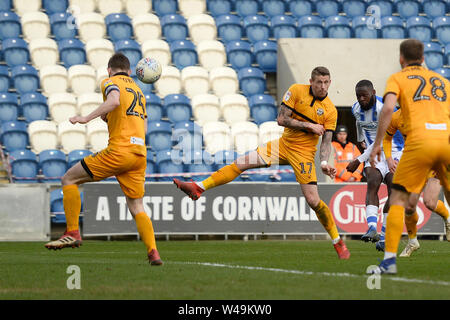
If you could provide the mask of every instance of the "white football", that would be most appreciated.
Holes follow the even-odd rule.
[[[138,79],[144,83],[151,84],[155,82],[159,79],[161,75],[162,69],[161,65],[156,59],[147,57],[142,59],[137,63],[136,68],[136,75]]]

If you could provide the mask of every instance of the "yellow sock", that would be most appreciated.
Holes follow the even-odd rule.
[[[411,215],[405,215],[405,222],[409,238],[412,239],[416,238],[417,232],[417,228],[418,216],[417,212],[413,212],[415,213]]]
[[[340,237],[334,220],[331,212],[327,205],[321,200],[316,208],[313,208],[319,220],[326,230],[330,236],[332,240],[335,240]]]
[[[77,185],[67,185],[62,187],[63,193],[63,203],[65,214],[67,227],[66,228],[67,231],[73,231],[79,229],[79,216],[81,209],[81,200],[79,191]]]
[[[149,252],[153,249],[157,250],[156,249],[156,243],[155,239],[154,232],[151,220],[145,212],[141,212],[137,214],[136,214],[134,218],[135,218],[137,229],[142,240],[147,248],[148,253]]]
[[[396,254],[398,250],[398,246],[400,241],[403,228],[404,211],[404,207],[397,205],[392,205],[389,210],[387,218],[385,238],[385,251],[390,253],[394,253]]]
[[[438,202],[435,210],[433,211],[435,212],[439,215],[445,220],[447,220],[449,217],[449,212],[446,207],[442,200],[438,200]]]
[[[225,166],[212,174],[211,176],[206,179],[202,182],[205,189],[205,190],[228,183],[238,177],[242,172],[237,166],[234,162],[232,164]]]

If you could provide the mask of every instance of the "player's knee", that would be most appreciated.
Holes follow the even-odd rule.
[[[433,211],[436,209],[437,203],[437,199],[429,198],[424,198],[424,204],[428,210]]]
[[[405,213],[406,215],[410,215],[414,214],[415,210],[415,206],[411,204],[407,204],[405,208]]]
[[[318,195],[311,194],[307,194],[303,196],[305,196],[305,199],[309,206],[314,209],[315,208],[319,205],[320,201],[320,199]]]

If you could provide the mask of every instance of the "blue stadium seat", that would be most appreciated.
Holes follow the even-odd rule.
[[[2,44],[0,40],[0,61],[4,61],[4,56],[2,48]]]
[[[64,213],[63,198],[63,193],[62,189],[56,189],[50,192],[50,212],[54,214],[55,213]],[[59,222],[57,221],[51,221],[54,222]]]
[[[207,10],[210,12],[213,17],[219,17],[219,16],[227,14],[232,11],[232,1],[224,0],[210,0],[206,1],[207,6]]]
[[[386,16],[392,16],[393,10],[393,2],[389,0],[376,0],[374,1],[369,1],[369,7],[372,6],[378,6],[380,11],[379,12],[383,17]]]
[[[433,28],[435,32],[437,38],[443,45],[450,43],[450,17],[448,16],[441,16],[443,17],[438,17],[433,20]]]
[[[23,39],[19,38],[9,38],[4,40],[3,40],[2,44],[5,62],[11,67],[25,64],[29,61],[30,55],[27,43]]]
[[[440,68],[439,68],[432,70],[438,73],[449,80],[450,80],[450,68],[448,67],[442,67]]]
[[[166,121],[148,121],[148,128],[146,140],[148,145],[155,151],[158,151],[166,149],[170,149],[172,145],[172,127],[170,122]]]
[[[262,0],[262,10],[266,16],[272,17],[280,15],[284,15],[286,10],[285,3],[284,1],[280,0]]]
[[[421,16],[415,16],[407,19],[406,25],[407,31],[408,29],[409,38],[414,38],[419,40],[423,42],[430,42],[433,35],[433,31],[431,27],[431,22],[428,18]]]
[[[344,0],[346,1],[342,1],[343,12],[345,13],[347,17],[352,18],[360,16],[364,16],[366,14],[366,10],[367,2],[363,0]]]
[[[19,37],[21,33],[21,24],[19,16],[15,13],[11,11],[4,11],[0,12],[0,40],[4,40],[8,38],[19,38]]]
[[[357,38],[375,39],[379,37],[379,33],[378,29],[372,26],[368,27],[368,21],[369,17],[365,16],[361,16],[353,18],[352,23],[353,31],[356,39]]]
[[[418,16],[421,11],[421,6],[419,2],[414,0],[398,0],[397,2],[396,0],[396,5],[397,11],[402,18],[406,19],[412,17]]]
[[[324,17],[334,16],[338,15],[340,10],[338,1],[334,0],[317,0],[316,3],[316,8],[319,15],[320,16],[326,18]]]
[[[226,50],[228,59],[227,59],[230,64],[232,68],[238,70],[245,67],[250,67],[254,60],[254,56],[253,55],[251,46],[249,42],[245,41],[231,41],[226,44]]]
[[[45,10],[47,14],[49,16],[55,13],[61,13],[66,12],[67,9],[69,4],[68,5],[68,0],[42,0],[42,6]]]
[[[74,17],[68,13],[63,12],[59,13],[55,13],[50,16],[50,21],[51,31],[57,41],[65,39],[71,39],[76,37],[77,33],[77,27],[75,23]]]
[[[445,0],[423,0],[423,10],[427,17],[431,19],[445,15],[447,11],[446,6],[448,5]]]
[[[248,38],[251,42],[255,42],[269,39],[270,33],[269,21],[268,18],[262,15],[252,15],[244,17],[244,26],[245,32]]]
[[[215,171],[213,166],[214,162],[213,156],[206,151],[196,150],[198,151],[192,150],[194,151],[188,153],[184,155],[184,163],[186,168],[186,172],[192,173],[211,172]],[[191,180],[197,181],[201,181],[207,178],[211,174],[206,174],[204,175],[193,175]]]
[[[187,40],[177,40],[170,43],[170,49],[172,56],[172,61],[177,68],[181,70],[182,69],[189,66],[194,66],[197,64],[198,60],[197,54],[195,46],[191,41]]]
[[[5,92],[4,93],[0,93],[0,122],[9,121],[15,121],[17,118],[19,114],[18,98],[16,94]]]
[[[161,17],[170,14],[174,14],[176,13],[178,8],[177,1],[175,0],[153,0],[153,9],[159,17]]]
[[[24,150],[18,150],[10,152],[9,155],[13,177],[13,181],[19,183],[37,183],[37,176],[39,169],[36,154],[29,150]]]
[[[28,142],[28,137],[27,126],[25,122],[19,121],[10,121],[2,123],[1,128],[1,142],[8,152],[16,150],[26,149]]]
[[[55,149],[46,150],[42,151],[39,155],[39,163],[41,170],[42,168],[42,173],[44,177],[42,182],[60,181],[61,177],[64,175],[68,168],[68,165],[66,159],[66,155],[62,151]]]
[[[10,11],[12,9],[12,5],[11,1],[13,0],[4,0],[0,2],[0,11]]]
[[[270,121],[274,121],[277,117],[277,105],[275,99],[271,95],[261,94],[252,95],[249,99],[249,104],[251,116],[254,120],[255,123],[259,125],[265,122]]]
[[[67,69],[73,65],[86,64],[86,54],[85,50],[84,45],[80,40],[76,39],[64,39],[58,42],[60,59],[61,61]]]
[[[233,163],[233,161],[237,159],[238,155],[235,151],[231,150],[221,150],[223,151],[219,151],[214,154],[214,162],[216,166],[216,170],[217,170],[229,164]]]
[[[148,149],[147,150],[147,155],[146,160],[147,158],[146,176],[145,180],[148,181],[157,181],[157,178],[153,177],[147,177],[147,175],[153,174],[158,172],[157,167],[155,161],[155,156],[154,152]]]
[[[271,22],[272,33],[274,37],[275,38],[277,39],[282,38],[293,38],[297,37],[297,28],[295,19],[290,16],[280,15],[272,17]]]
[[[135,71],[136,66],[131,66],[132,74],[131,72],[131,77],[138,86],[139,86],[143,93],[145,95],[149,94],[153,92],[153,84],[144,83],[138,79],[136,74]]]
[[[321,18],[316,16],[303,16],[298,19],[298,25],[300,36],[300,37],[305,38],[322,38],[324,37],[324,33],[323,22]]]
[[[164,110],[169,120],[173,123],[183,121],[189,121],[192,115],[192,110],[189,98],[182,94],[170,94],[164,97]]]
[[[436,42],[427,42],[425,43],[424,44],[424,50],[425,62],[427,66],[427,68],[431,70],[436,69],[442,67],[445,63],[445,57],[442,51],[442,48],[440,44]]]
[[[9,70],[7,66],[0,65],[0,92],[6,92],[9,90],[10,86],[10,81]]]
[[[160,21],[161,21],[162,33],[168,42],[171,42],[177,40],[185,40],[188,35],[188,29],[185,18],[183,16],[176,14],[170,14],[162,17]]]
[[[132,25],[131,20],[126,14],[120,13],[113,13],[105,16],[105,21],[107,32],[109,36],[113,42],[121,40],[131,39],[133,35],[133,29]]]
[[[174,150],[168,149],[166,150],[162,150],[156,153],[156,163],[158,167],[158,173],[181,173],[185,172],[182,157],[179,150]],[[160,177],[157,181],[172,181],[173,177]]]
[[[68,153],[68,168],[70,168],[87,156],[91,155],[93,153],[89,150],[83,149],[77,149],[79,150],[74,150]]]
[[[257,14],[259,10],[259,4],[257,0],[235,0],[235,7],[237,14],[243,17],[244,17]]]
[[[343,16],[331,16],[325,19],[325,27],[327,31],[327,34],[329,38],[351,38],[352,36],[352,29],[350,24],[350,20],[347,17]]]
[[[447,60],[447,64],[450,64],[450,43],[446,45],[444,49],[444,53]]]
[[[203,140],[202,129],[197,123],[190,121],[183,122],[179,122],[175,123],[173,133],[173,139],[176,145],[175,148],[183,150],[183,154],[188,150],[197,150],[197,151],[202,149]]]
[[[39,86],[39,77],[38,73],[36,69],[30,65],[19,65],[12,68],[11,72],[11,76],[14,86],[19,93],[24,94],[22,93],[34,92],[38,90]]]
[[[155,94],[154,94],[149,93],[145,95],[146,103],[146,109],[147,113],[148,121],[160,121],[163,116],[163,107],[161,99]]]
[[[249,67],[250,68],[243,68],[238,71],[238,76],[240,87],[244,95],[248,97],[255,94],[263,94],[266,87],[266,83],[265,79],[264,74],[261,69]]]
[[[386,16],[381,19],[381,28],[382,38],[391,39],[402,39],[406,37],[406,33],[404,28],[403,25],[403,20],[400,18],[396,16]]]
[[[277,66],[277,43],[273,41],[259,41],[254,44],[254,52],[256,60],[260,67],[263,72],[276,72]]]
[[[230,14],[226,14],[220,16],[216,18],[216,23],[218,36],[226,43],[230,41],[239,41],[243,36],[243,29],[241,23],[242,19],[238,16]]]
[[[38,92],[32,92],[21,95],[20,100],[20,105],[21,113],[27,122],[30,122],[38,120],[46,120],[49,113],[48,109],[47,100],[45,96]]]
[[[135,40],[129,39],[125,39],[127,40],[120,40],[114,43],[115,51],[123,53],[128,58],[130,62],[130,66],[132,66],[132,70],[135,70],[134,65],[135,67],[141,58],[142,58],[141,47]]]
[[[293,16],[298,18],[303,16],[312,15],[313,10],[314,6],[312,2],[307,0],[292,0],[288,2],[289,10],[292,14]]]

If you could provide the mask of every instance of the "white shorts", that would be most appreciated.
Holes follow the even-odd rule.
[[[382,175],[383,181],[385,177],[389,172],[389,168],[383,151],[381,154],[381,160],[376,162],[376,167]],[[403,151],[392,152],[392,158],[395,160],[400,161],[401,156],[403,152]],[[366,160],[364,168],[372,166],[371,165],[369,161],[367,161]]]

